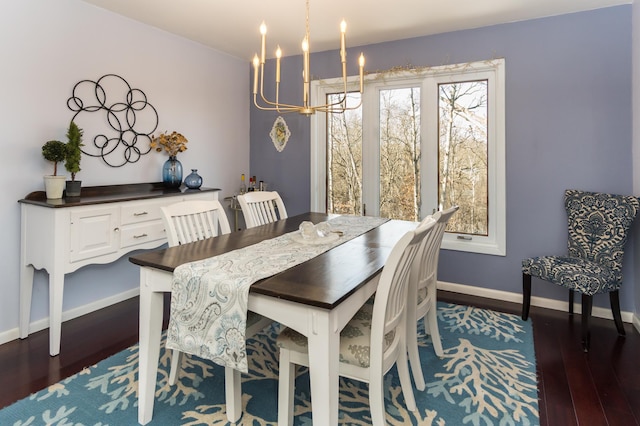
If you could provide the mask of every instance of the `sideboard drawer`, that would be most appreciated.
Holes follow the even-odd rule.
[[[121,210],[121,223],[124,225],[137,223],[154,220],[161,220],[161,212],[160,207],[170,203],[174,200],[164,198],[162,199],[158,199],[141,201],[129,202],[122,205]]]
[[[157,240],[161,240],[166,238],[166,232],[163,224],[161,220],[137,224],[128,225],[122,227],[121,232],[120,247],[125,248],[134,246]]]

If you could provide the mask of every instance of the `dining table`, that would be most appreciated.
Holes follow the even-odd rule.
[[[313,425],[338,425],[339,365],[339,348],[340,332],[357,311],[376,291],[378,277],[394,245],[406,232],[415,229],[417,222],[398,220],[389,220],[361,235],[336,246],[323,253],[289,269],[253,283],[249,290],[248,309],[293,329],[306,336],[308,340]],[[138,422],[144,425],[152,420],[161,341],[165,294],[171,291],[173,272],[180,265],[214,257],[298,230],[301,223],[307,221],[318,223],[332,219],[336,215],[308,212],[277,221],[272,223],[170,248],[149,251],[131,256],[129,260],[140,267],[140,288]],[[227,367],[225,377],[227,417],[230,422],[236,422],[242,414],[240,372]]]

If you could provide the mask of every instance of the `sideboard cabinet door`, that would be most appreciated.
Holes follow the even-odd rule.
[[[119,250],[119,225],[120,221],[119,217],[120,207],[104,207],[102,208],[82,209],[79,211],[72,211],[70,215],[70,263],[114,253]]]

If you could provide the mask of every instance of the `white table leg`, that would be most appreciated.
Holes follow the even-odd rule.
[[[309,367],[313,411],[312,416],[314,426],[333,426],[338,424],[339,369],[339,343],[340,339],[339,330],[333,329],[331,327],[333,317],[328,313],[313,312],[311,316],[312,326],[308,337],[309,351]]]
[[[20,300],[19,337],[23,339],[29,336],[29,332],[30,317],[32,298],[34,270],[33,265],[26,265],[22,264],[20,272]]]
[[[140,316],[139,325],[140,329],[139,358],[138,423],[142,425],[149,423],[152,419],[160,349],[163,309],[163,292],[154,291],[150,286],[147,268],[142,267],[140,274],[141,281],[140,290]]]
[[[225,397],[227,418],[230,423],[235,423],[239,420],[242,413],[242,401],[241,378],[241,372],[232,368],[225,367]]]
[[[49,274],[49,316],[50,354],[52,356],[58,355],[60,351],[62,314],[62,310],[64,287],[64,272],[61,272],[63,268],[53,267]]]

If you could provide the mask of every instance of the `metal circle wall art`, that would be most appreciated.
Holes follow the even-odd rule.
[[[106,74],[96,81],[88,80],[82,80],[75,85],[71,96],[67,101],[67,106],[75,113],[72,120],[82,128],[87,128],[87,123],[93,122],[91,128],[102,128],[106,122],[108,128],[104,132],[93,137],[93,144],[85,143],[82,152],[87,155],[94,157],[100,157],[108,165],[112,167],[118,167],[137,162],[141,156],[149,153],[151,149],[149,143],[154,132],[158,126],[158,115],[156,109],[148,102],[146,94],[140,89],[132,88],[124,78],[114,74]]]

